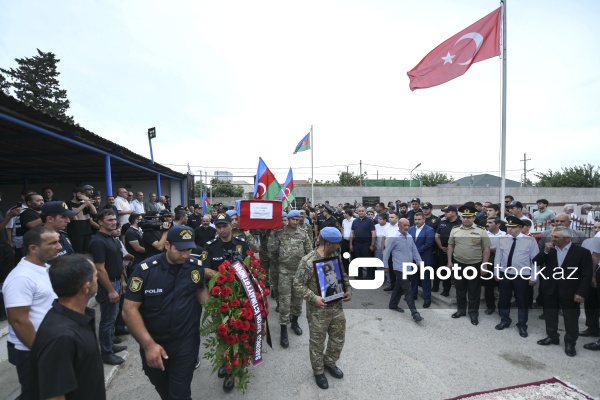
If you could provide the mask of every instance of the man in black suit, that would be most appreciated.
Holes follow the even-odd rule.
[[[553,229],[551,234],[552,242],[547,244],[532,261],[545,266],[539,277],[544,281],[541,287],[543,298],[547,337],[536,342],[541,345],[559,344],[558,323],[558,314],[559,306],[563,311],[565,330],[565,353],[571,357],[576,355],[575,345],[578,337],[578,321],[580,313],[580,307],[588,293],[592,276],[592,257],[590,251],[579,246],[573,246],[570,229],[560,226]]]

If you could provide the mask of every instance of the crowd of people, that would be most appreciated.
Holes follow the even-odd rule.
[[[104,391],[91,393],[103,380],[101,364],[118,365],[125,361],[117,354],[126,349],[121,336],[132,334],[139,346],[144,371],[162,398],[189,398],[193,371],[199,364],[199,327],[202,302],[208,297],[207,284],[223,261],[245,256],[249,249],[259,255],[279,317],[279,347],[289,348],[288,324],[295,335],[303,335],[300,318],[305,299],[309,334],[309,354],[316,384],[324,390],[329,386],[324,372],[340,380],[344,374],[337,365],[345,340],[345,318],[342,304],[352,298],[350,279],[374,280],[376,268],[360,268],[358,276],[348,277],[350,261],[371,256],[379,259],[386,278],[383,291],[390,292],[389,309],[404,314],[400,302],[402,295],[416,324],[425,319],[417,307],[420,286],[423,310],[432,306],[432,292],[448,297],[454,285],[457,304],[454,320],[468,315],[472,325],[478,325],[482,285],[487,316],[499,313],[498,331],[511,327],[510,307],[516,307],[518,335],[527,338],[530,309],[543,308],[547,337],[536,342],[541,345],[559,344],[558,319],[563,315],[565,354],[574,357],[577,337],[600,337],[599,315],[598,264],[600,260],[600,221],[579,219],[568,204],[559,215],[548,209],[547,199],[537,200],[537,210],[530,216],[519,201],[507,195],[504,206],[487,202],[468,202],[460,206],[446,205],[439,216],[431,203],[417,199],[376,204],[373,208],[349,204],[307,204],[281,214],[281,229],[248,231],[240,229],[238,211],[219,203],[204,215],[201,205],[171,207],[168,196],[150,195],[146,202],[142,193],[119,188],[117,197],[106,196],[104,205],[90,184],[72,190],[72,198],[62,201],[55,199],[51,188],[43,188],[40,194],[25,189],[21,201],[0,218],[1,276],[4,306],[0,307],[0,318],[9,320],[9,361],[16,366],[23,399],[74,394],[75,398],[104,398]],[[79,365],[84,359],[72,358],[69,374],[43,374],[58,359],[68,346],[93,361],[84,368]],[[85,306],[95,296],[101,312],[96,343],[93,311]],[[233,390],[234,383],[223,366],[218,372],[226,392]],[[580,304],[584,304],[587,330],[578,332]],[[583,347],[600,351],[599,340]],[[596,233],[592,238],[584,228],[591,223]],[[61,339],[58,321],[68,328]],[[540,286],[534,302],[534,286]],[[501,219],[501,206],[507,216]]]

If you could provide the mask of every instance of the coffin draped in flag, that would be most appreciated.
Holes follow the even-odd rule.
[[[269,200],[277,199],[281,190],[281,187],[275,177],[263,161],[261,157],[259,157],[259,163],[255,182],[254,193],[254,199]]]
[[[288,205],[292,203],[295,199],[294,187],[293,178],[293,173],[291,167],[288,174],[288,175],[280,193],[280,197],[283,203],[283,208],[286,209]]]
[[[407,74],[410,80],[409,88],[413,91],[417,89],[433,87],[447,82],[464,74],[473,63],[485,60],[500,55],[501,7],[491,13],[445,41],[430,52]]]

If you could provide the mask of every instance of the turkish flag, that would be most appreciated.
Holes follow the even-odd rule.
[[[412,91],[416,89],[433,87],[447,82],[464,74],[473,63],[485,60],[500,55],[501,7],[491,13],[445,41],[434,49],[421,60],[411,71],[407,72],[410,80],[409,86]]]

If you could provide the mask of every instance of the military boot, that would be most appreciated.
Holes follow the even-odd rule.
[[[299,327],[298,322],[298,316],[290,316],[291,323],[291,327],[295,334],[298,335],[302,335],[303,330]]]
[[[281,332],[280,345],[284,348],[288,348],[289,344],[287,328],[287,325],[281,325]]]

